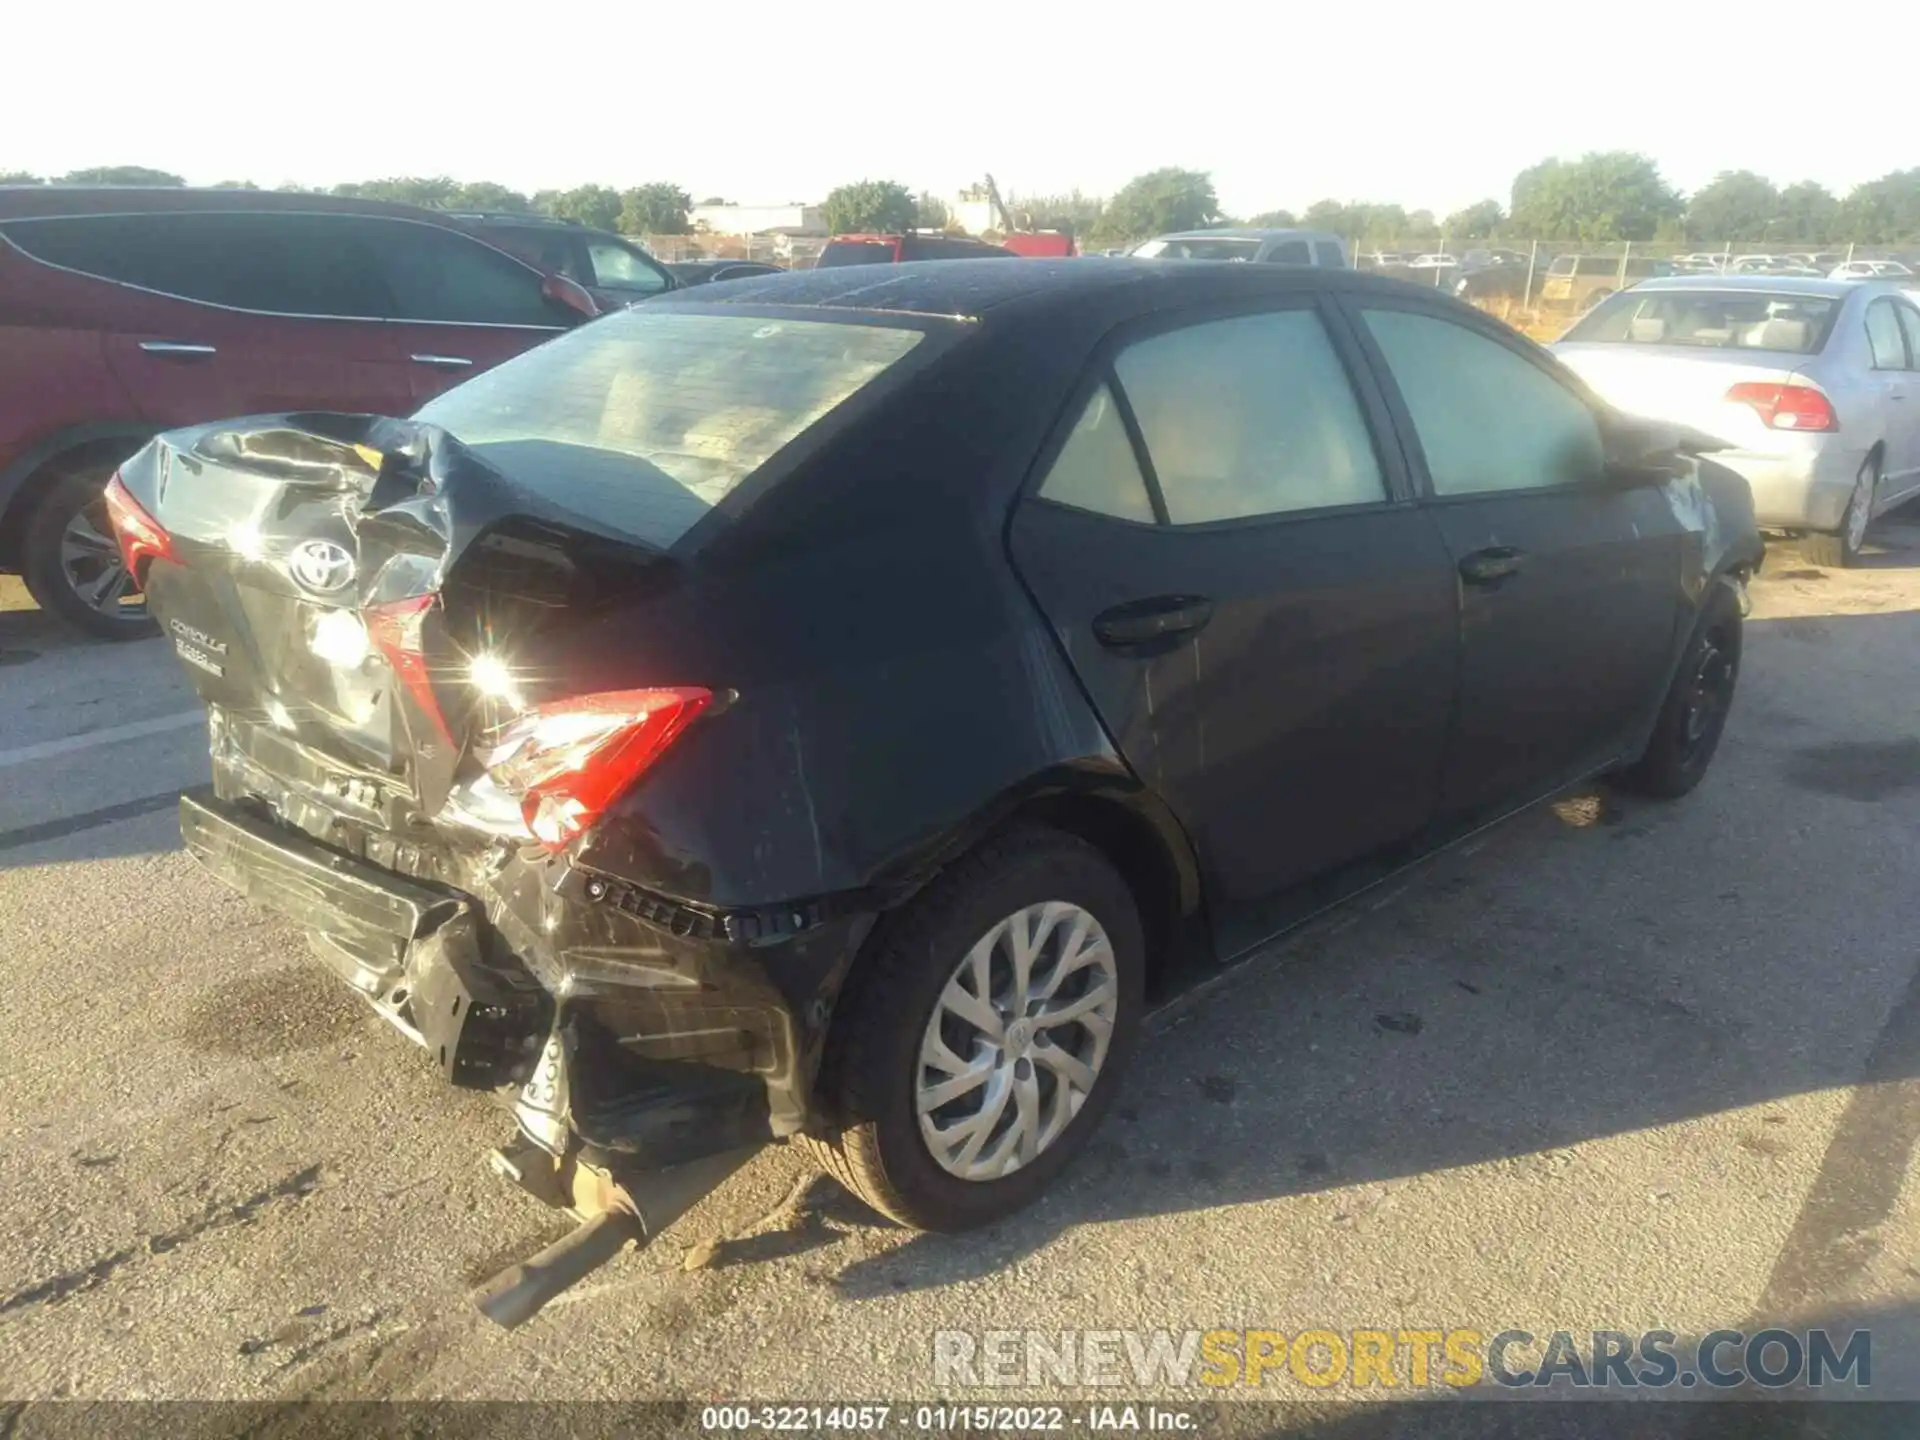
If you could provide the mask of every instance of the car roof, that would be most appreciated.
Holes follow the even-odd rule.
[[[294,192],[264,191],[224,188],[29,185],[0,187],[0,220],[191,210],[330,212],[392,216],[444,223],[448,213],[396,202]]]
[[[1341,268],[1219,264],[1169,265],[1153,259],[1105,258],[1024,259],[1012,267],[994,259],[914,262],[899,265],[831,267],[733,281],[722,294],[692,290],[649,302],[649,307],[718,304],[902,313],[972,320],[1013,311],[1028,318],[1095,307],[1111,310],[1117,318],[1161,306],[1234,300],[1335,288],[1430,296],[1432,291],[1402,281]]]
[[[1819,277],[1754,274],[1750,275],[1698,275],[1659,277],[1646,280],[1633,287],[1635,291],[1679,290],[1684,291],[1721,290],[1734,292],[1747,291],[1814,296],[1843,297],[1859,292],[1859,284]]]

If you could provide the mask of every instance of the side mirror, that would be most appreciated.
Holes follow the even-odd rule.
[[[549,274],[542,279],[541,294],[549,301],[576,313],[582,319],[597,319],[601,313],[591,294],[576,282],[561,275]]]

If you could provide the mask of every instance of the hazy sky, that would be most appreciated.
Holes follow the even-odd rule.
[[[743,203],[814,200],[845,180],[886,177],[945,196],[990,170],[1007,191],[1108,193],[1134,174],[1168,164],[1210,170],[1229,213],[1360,198],[1445,212],[1489,195],[1505,201],[1512,175],[1539,158],[1607,147],[1645,151],[1685,190],[1725,168],[1752,168],[1781,183],[1811,177],[1837,190],[1920,161],[1914,90],[1920,7],[1909,0],[1855,0],[1836,12],[1643,0],[1486,6],[1091,4],[721,0],[558,9],[523,3],[187,0],[122,8],[23,0],[7,16],[9,65],[0,93],[0,168],[55,173],[91,164],[145,163],[205,184],[228,178],[317,184],[408,173],[497,180],[522,189],[667,180]]]

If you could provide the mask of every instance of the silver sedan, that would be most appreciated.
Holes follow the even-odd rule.
[[[1920,305],[1892,284],[1753,275],[1656,278],[1611,297],[1582,318],[1551,349],[1598,393],[1621,410],[1682,423],[1714,435],[1729,447],[1713,456],[1749,479],[1761,525],[1806,537],[1804,549],[1815,563],[1844,567],[1858,558],[1874,517],[1920,492]]]

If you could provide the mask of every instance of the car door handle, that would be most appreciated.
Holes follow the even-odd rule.
[[[139,347],[144,353],[177,357],[202,357],[217,354],[216,347],[207,344],[170,340],[149,340],[139,342]]]
[[[1101,644],[1111,647],[1131,647],[1196,633],[1210,621],[1214,605],[1207,598],[1190,596],[1163,596],[1123,603],[1100,613],[1093,621],[1094,634]]]
[[[1462,558],[1458,565],[1459,574],[1468,585],[1495,588],[1522,570],[1526,553],[1513,546],[1494,546],[1474,552]]]
[[[411,360],[417,363],[436,367],[453,369],[470,367],[474,363],[470,358],[426,353],[417,353],[410,356]]]

